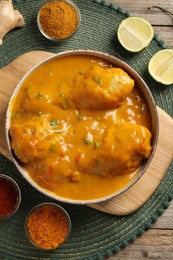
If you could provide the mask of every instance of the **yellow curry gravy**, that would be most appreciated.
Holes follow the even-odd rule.
[[[18,94],[13,103],[10,128],[11,144],[12,149],[32,178],[38,185],[56,194],[61,197],[77,200],[85,200],[96,199],[110,194],[120,189],[129,183],[134,177],[142,159],[135,155],[132,160],[128,159],[128,164],[132,166],[129,171],[123,168],[126,154],[126,142],[130,142],[126,135],[129,133],[131,136],[139,130],[133,130],[133,126],[140,125],[150,130],[151,128],[150,124],[151,120],[149,111],[144,98],[138,86],[134,86],[132,91],[120,102],[121,104],[114,108],[106,101],[103,105],[98,102],[98,108],[94,99],[97,91],[90,94],[89,91],[83,98],[81,88],[86,81],[85,75],[91,67],[105,69],[113,67],[107,62],[91,56],[80,55],[61,58],[47,62],[32,72],[24,81]],[[112,143],[111,139],[114,134],[115,124],[117,137],[116,146]],[[96,85],[101,84],[102,76],[94,78]],[[108,173],[108,164],[115,166],[120,165],[116,172],[112,167]],[[151,147],[146,147],[147,153],[146,157],[149,157]],[[151,137],[148,130],[148,143]],[[137,144],[140,138],[136,138],[135,143]],[[105,138],[104,136],[108,128],[109,130]],[[141,134],[144,128],[140,128]],[[90,71],[91,74],[96,72]],[[129,131],[133,131],[132,135]],[[113,164],[117,160],[116,165]]]

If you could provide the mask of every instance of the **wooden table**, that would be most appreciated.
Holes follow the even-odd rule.
[[[169,207],[151,228],[147,231],[139,238],[134,241],[134,242],[118,253],[111,257],[109,257],[109,260],[128,259],[134,260],[145,259],[162,259],[166,260],[169,259],[173,259],[173,200]],[[164,40],[169,47],[173,48],[173,19],[170,15],[166,14],[160,10],[155,8],[148,10],[149,6],[157,5],[170,11],[173,12],[173,1],[167,0],[127,0],[108,0],[109,2],[113,2],[120,6],[125,10],[130,11],[131,15],[143,17],[148,20],[153,26],[156,33],[158,33],[160,38]]]

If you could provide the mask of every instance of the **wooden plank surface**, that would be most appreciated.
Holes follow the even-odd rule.
[[[110,260],[126,260],[161,259],[165,260],[169,259],[173,259],[173,200],[169,207],[151,228],[147,231],[139,238],[115,255],[108,258]],[[173,12],[173,1],[167,0],[107,0],[108,2],[112,2],[126,10],[130,11],[132,15],[140,16],[148,20],[153,26],[155,32],[159,34],[159,37],[165,41],[166,45],[169,45],[169,47],[173,48],[173,19],[168,15],[157,9],[148,10],[148,6],[157,5],[167,9],[168,10]]]
[[[155,32],[159,34],[160,38],[164,40],[166,44],[173,48],[173,18],[169,15],[158,9],[153,8],[153,9],[148,10],[149,5],[150,6],[156,6],[156,5],[166,9],[169,11],[173,13],[173,1],[171,0],[108,0],[106,1],[114,3],[118,6],[121,6],[124,10],[128,11],[132,14],[130,15],[138,16],[142,17],[146,19],[151,23],[153,27]]]

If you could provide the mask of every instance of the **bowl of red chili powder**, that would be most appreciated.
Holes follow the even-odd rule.
[[[17,211],[20,205],[21,199],[21,194],[20,189],[17,183],[10,177],[6,175],[0,174],[0,220],[4,220],[14,215]]]
[[[69,0],[48,0],[39,8],[37,16],[37,25],[41,33],[48,39],[56,42],[59,41],[66,39],[75,34],[78,29],[80,25],[81,19],[81,15],[79,9],[73,1]]]

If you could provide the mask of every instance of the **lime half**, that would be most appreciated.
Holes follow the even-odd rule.
[[[173,83],[173,50],[171,49],[163,49],[165,50],[158,51],[151,59],[148,65],[148,69],[150,74],[156,81],[161,83],[165,85],[168,85]]]
[[[117,33],[118,39],[122,46],[127,50],[131,52],[138,52],[148,46],[153,38],[154,34],[154,31],[152,26],[149,22],[142,18],[138,17],[130,17],[128,18],[127,18],[121,22],[118,28],[118,32]]]

